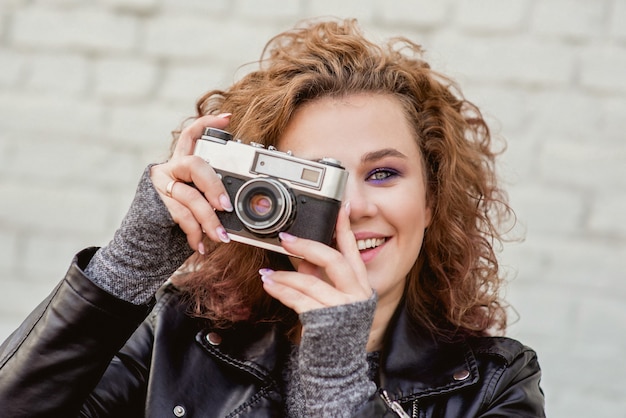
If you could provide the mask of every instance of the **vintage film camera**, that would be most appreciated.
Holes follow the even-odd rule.
[[[196,142],[194,154],[204,159],[220,176],[234,206],[234,212],[216,211],[217,215],[232,240],[282,253],[289,254],[281,245],[278,236],[278,232],[286,232],[299,237],[331,244],[348,174],[339,161],[329,158],[313,161],[295,157],[289,152],[281,152],[270,146],[267,150],[262,144],[254,143],[246,144],[221,129],[206,128],[203,135]]]

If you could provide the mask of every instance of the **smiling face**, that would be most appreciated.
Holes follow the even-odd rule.
[[[305,104],[296,111],[279,141],[279,149],[292,151],[294,155],[313,160],[328,156],[340,160],[349,173],[344,201],[350,202],[350,222],[363,260],[367,269],[369,282],[379,295],[379,304],[397,304],[402,295],[407,275],[419,255],[425,230],[431,220],[431,211],[427,204],[425,182],[420,153],[410,124],[398,99],[388,95],[374,94],[361,94],[338,98],[324,98]]]

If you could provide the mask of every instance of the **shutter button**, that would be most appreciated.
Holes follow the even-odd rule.
[[[462,370],[454,373],[453,378],[456,381],[461,381],[465,380],[470,376],[470,372],[467,370]]]
[[[185,408],[182,406],[178,405],[174,407],[173,412],[176,417],[183,417],[186,413]]]
[[[219,334],[214,332],[211,332],[206,335],[205,339],[206,339],[208,343],[214,346],[218,346],[222,343],[222,338]]]

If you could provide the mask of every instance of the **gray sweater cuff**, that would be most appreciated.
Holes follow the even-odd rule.
[[[115,233],[112,241],[106,246],[97,251],[84,272],[97,285],[120,298],[135,304],[142,304],[148,302],[159,288],[182,264],[193,252],[187,243],[186,236],[179,226],[174,222],[152,183],[149,175],[151,165],[144,172],[139,183],[133,202],[120,227]]]
[[[294,401],[301,405],[292,405],[298,416],[349,416],[376,391],[376,386],[368,377],[369,366],[367,360],[366,347],[373,319],[377,298],[375,292],[370,299],[361,302],[309,311],[300,315],[303,331],[302,338],[294,367],[298,387],[292,395]]]

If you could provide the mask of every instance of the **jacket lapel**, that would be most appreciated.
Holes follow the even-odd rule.
[[[401,306],[391,324],[387,337],[386,351],[382,353],[380,372],[380,385],[393,399],[405,402],[426,396],[444,393],[459,389],[476,383],[479,378],[478,368],[473,352],[465,342],[449,343],[438,342],[426,331],[415,327],[410,322],[406,310]]]

